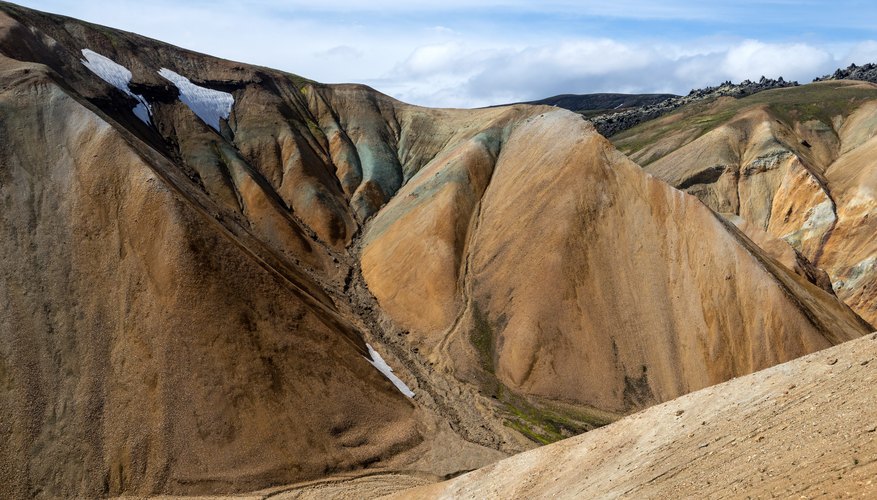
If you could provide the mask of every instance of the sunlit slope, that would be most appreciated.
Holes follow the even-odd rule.
[[[865,330],[864,324],[828,293],[784,268],[698,201],[649,176],[618,152],[582,119],[564,111],[537,115],[514,129],[507,137],[486,135],[463,144],[452,155],[440,156],[421,170],[377,216],[364,237],[363,274],[380,303],[410,333],[405,340],[435,362],[501,399],[510,391],[550,401],[571,402],[622,414],[852,338]]]
[[[791,244],[813,263],[829,272],[837,294],[869,322],[877,321],[877,243],[874,217],[877,175],[873,157],[877,127],[877,85],[851,81],[832,81],[785,89],[768,91],[740,100],[728,98],[687,107],[671,115],[644,124],[612,138],[614,143],[647,171],[698,197],[717,212],[734,213]]]

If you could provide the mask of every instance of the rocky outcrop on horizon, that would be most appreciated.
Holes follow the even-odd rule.
[[[640,105],[618,112],[606,111],[589,117],[599,132],[607,137],[616,135],[641,123],[658,118],[684,106],[704,100],[726,96],[741,98],[767,90],[798,86],[797,81],[785,81],[782,77],[771,79],[763,76],[757,81],[745,80],[737,85],[728,81],[716,86],[691,90],[687,96],[676,96],[659,102]],[[813,82],[840,80],[853,80],[877,83],[877,64],[869,63],[861,66],[852,64],[846,68],[837,69],[834,73],[815,78]]]
[[[867,81],[873,83],[877,83],[877,64],[869,63],[861,66],[852,64],[846,68],[841,69],[837,69],[834,73],[813,79],[813,82],[837,80],[852,80]]]
[[[747,79],[737,85],[728,81],[716,86],[691,90],[688,95],[669,98],[660,102],[639,107],[616,113],[608,113],[588,118],[599,132],[606,137],[610,137],[644,122],[655,119],[689,104],[725,96],[740,98],[767,90],[798,86],[796,81],[786,81],[781,77],[777,79],[770,79],[763,76],[759,80],[754,82]]]

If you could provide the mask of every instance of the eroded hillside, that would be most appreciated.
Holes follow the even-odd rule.
[[[744,99],[724,98],[693,106],[615,136],[614,143],[649,172],[694,195],[718,212],[735,214],[777,238],[785,240],[811,262],[829,273],[836,294],[869,322],[877,322],[877,254],[874,212],[877,208],[877,171],[872,160],[877,142],[877,85],[852,81],[827,81],[794,88],[767,91]]]
[[[0,274],[0,434],[0,492],[7,496],[92,496],[163,493],[230,493],[325,477],[339,472],[407,470],[437,478],[482,466],[505,455],[594,428],[630,412],[860,336],[869,328],[856,314],[806,275],[787,267],[697,200],[644,173],[576,114],[545,107],[517,106],[477,110],[435,110],[406,105],[361,85],[324,85],[278,71],[211,58],[139,36],[0,3],[0,198],[3,203]]]

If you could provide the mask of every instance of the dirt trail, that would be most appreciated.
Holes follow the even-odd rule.
[[[416,402],[435,412],[449,423],[452,429],[466,441],[500,451],[506,454],[514,454],[535,446],[504,426],[500,405],[479,393],[478,389],[456,379],[448,367],[436,366],[407,342],[405,338],[409,333],[398,326],[382,310],[368,288],[359,265],[362,248],[362,235],[367,232],[368,221],[362,231],[356,235],[348,250],[351,257],[351,266],[343,296],[335,298],[347,301],[341,308],[349,308],[365,337],[391,365],[395,371],[415,393]]]

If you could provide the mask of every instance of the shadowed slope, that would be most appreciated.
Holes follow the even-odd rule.
[[[13,64],[2,61],[0,177],[4,260],[0,270],[0,297],[2,433],[0,477],[4,496],[97,496],[127,492],[240,490],[342,470],[390,456],[421,441],[414,407],[365,360],[354,345],[248,255],[212,227],[154,173],[109,124],[72,99],[37,67]]]

